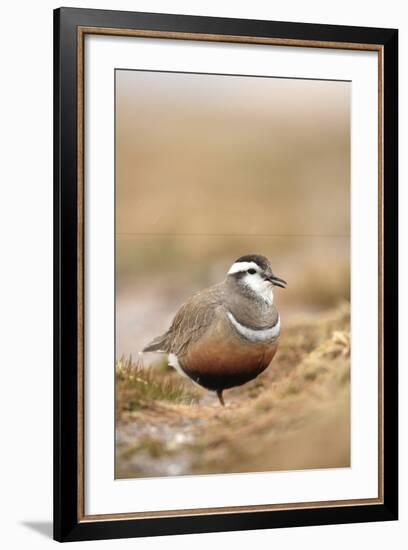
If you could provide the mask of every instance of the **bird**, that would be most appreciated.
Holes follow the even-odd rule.
[[[225,406],[223,390],[242,385],[255,378],[267,368],[276,354],[281,325],[279,313],[274,303],[273,287],[286,288],[287,282],[273,273],[270,261],[265,256],[258,254],[249,254],[240,257],[232,263],[223,281],[194,294],[180,307],[166,332],[155,338],[143,348],[143,352],[158,352],[167,354],[168,364],[180,373],[206,389],[215,392],[221,405]]]

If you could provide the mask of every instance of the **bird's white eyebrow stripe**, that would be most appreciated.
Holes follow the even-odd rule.
[[[231,267],[228,272],[228,274],[232,274],[246,271],[251,268],[257,270],[255,271],[259,271],[259,267],[256,263],[251,261],[252,262],[235,262]]]
[[[275,325],[267,329],[262,329],[256,330],[245,326],[238,322],[230,311],[227,311],[227,315],[230,321],[235,328],[243,337],[252,342],[270,341],[275,339],[279,336],[280,332],[280,318],[278,315],[277,321]]]

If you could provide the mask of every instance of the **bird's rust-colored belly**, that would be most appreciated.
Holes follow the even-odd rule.
[[[238,335],[230,325],[228,320],[221,320],[207,331],[198,341],[190,345],[186,353],[179,356],[180,365],[187,375],[201,385],[212,390],[225,389],[243,384],[256,377],[270,364],[277,350],[277,341],[269,342],[251,342]]]

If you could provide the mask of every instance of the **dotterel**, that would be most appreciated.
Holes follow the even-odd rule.
[[[173,320],[167,332],[151,341],[142,352],[160,352],[168,354],[168,364],[201,386],[217,393],[220,403],[224,405],[223,390],[242,385],[256,377],[267,368],[276,353],[280,331],[280,316],[274,303],[273,286],[286,287],[286,281],[274,275],[269,260],[261,255],[254,254],[240,257],[231,266],[224,281],[195,294],[182,305]]]

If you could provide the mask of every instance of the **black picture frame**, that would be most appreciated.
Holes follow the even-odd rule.
[[[226,531],[312,525],[395,520],[398,516],[398,411],[397,406],[398,382],[398,215],[398,31],[394,29],[356,27],[144,13],[66,8],[61,8],[54,11],[54,538],[59,541],[67,541]],[[78,325],[77,306],[80,295],[77,278],[79,257],[78,238],[78,128],[77,124],[78,76],[77,40],[79,27],[95,27],[250,37],[261,37],[288,40],[358,44],[374,44],[382,47],[383,63],[383,132],[382,136],[383,164],[383,350],[384,361],[383,382],[383,489],[382,502],[344,506],[324,506],[266,511],[217,513],[111,520],[80,520],[78,489],[79,456],[78,451],[78,388],[82,382],[78,376],[78,334],[81,329]]]

